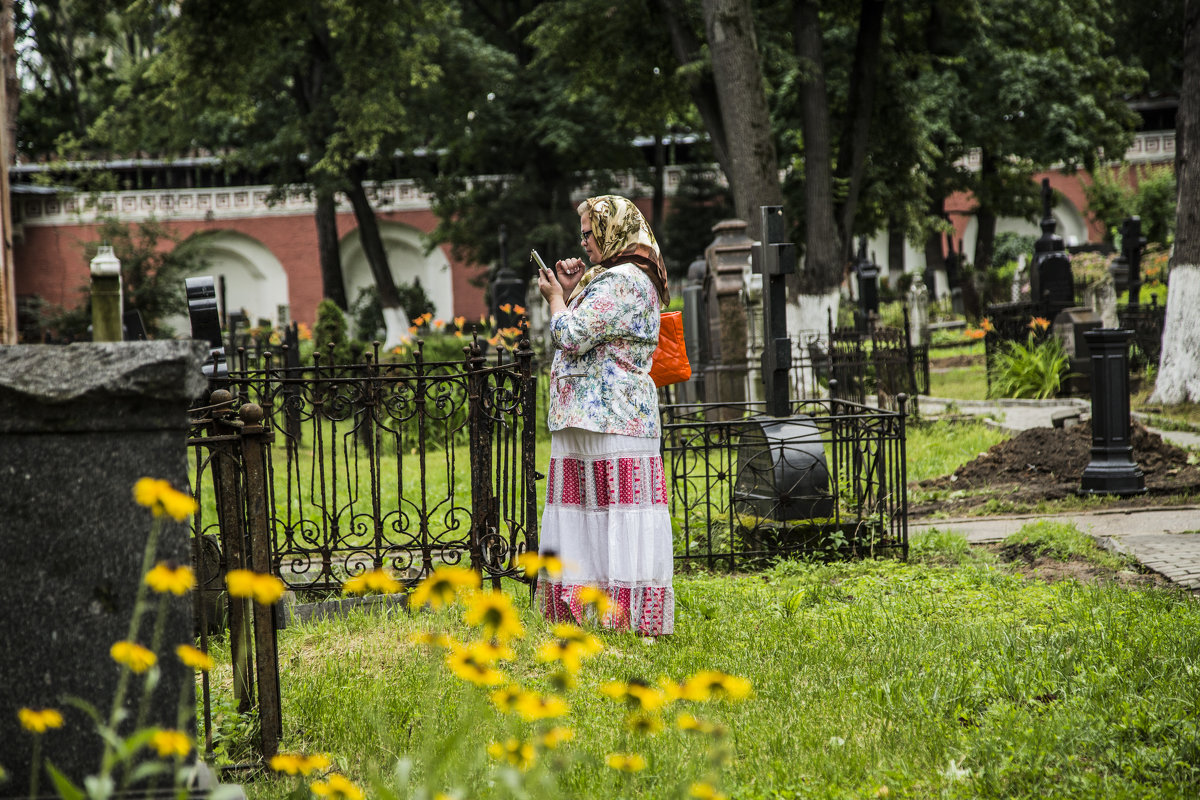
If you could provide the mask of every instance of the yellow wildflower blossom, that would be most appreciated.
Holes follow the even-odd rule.
[[[574,739],[575,734],[573,729],[562,726],[555,726],[547,731],[540,737],[540,741],[543,747],[547,749],[555,749],[559,746]]]
[[[641,712],[634,712],[626,716],[625,723],[627,728],[636,733],[646,735],[653,735],[658,733],[663,730],[663,723],[660,717],[656,714]]]
[[[446,657],[446,663],[452,673],[458,677],[476,684],[494,686],[507,680],[504,674],[490,666],[489,662],[481,660],[469,647],[459,646],[450,650]]]
[[[551,629],[554,636],[561,640],[577,643],[582,646],[586,657],[603,652],[604,646],[599,638],[576,625],[568,623],[557,623]]]
[[[505,742],[491,742],[487,748],[488,755],[494,759],[513,765],[521,770],[526,770],[533,764],[536,758],[536,753],[531,743],[520,741],[514,738],[510,738]]]
[[[144,672],[155,664],[157,659],[155,653],[136,643],[122,640],[115,643],[110,649],[110,655],[115,661],[126,666],[136,673]]]
[[[21,708],[18,712],[20,723],[24,729],[33,733],[41,734],[48,730],[63,727],[63,718],[61,712],[55,709],[41,709]]]
[[[201,650],[191,645],[185,644],[181,644],[176,647],[175,651],[180,661],[187,666],[193,669],[204,671],[210,671],[215,665],[214,660],[207,654]]]
[[[516,701],[521,695],[523,690],[516,684],[511,684],[507,687],[493,691],[490,695],[491,702],[502,712],[510,712],[514,710]]]
[[[624,754],[620,753],[612,753],[605,756],[605,762],[609,767],[620,771],[631,772],[637,772],[646,768],[647,764],[646,760],[642,755],[635,753]]]
[[[333,773],[323,781],[315,781],[310,786],[311,791],[316,795],[334,800],[363,800],[364,794],[360,788],[340,774]]]
[[[696,673],[685,681],[683,687],[683,695],[685,699],[704,701],[712,698],[738,700],[748,697],[751,692],[751,682],[741,677],[728,675],[719,671],[707,670]]]
[[[612,603],[607,593],[597,587],[583,586],[575,590],[572,599],[581,605],[594,608],[598,615],[603,616],[610,610]]]
[[[472,656],[479,663],[491,664],[497,661],[513,660],[515,656],[514,652],[507,644],[490,641],[474,641],[466,645]]]
[[[308,775],[328,768],[331,762],[329,757],[324,754],[305,755],[292,753],[279,753],[270,760],[270,766],[272,770],[291,775]]]
[[[525,721],[531,722],[564,716],[569,712],[570,708],[566,701],[556,695],[542,696],[535,692],[522,692],[513,703],[514,711]]]
[[[540,570],[545,569],[549,577],[557,577],[561,575],[563,568],[563,563],[558,557],[550,555],[543,556],[533,552],[524,552],[516,560],[517,566],[523,570],[526,578],[533,578],[537,576]]]
[[[197,510],[198,506],[192,497],[176,490],[165,480],[143,477],[135,483],[133,491],[135,503],[151,509],[155,517],[165,514],[178,521],[182,521]]]
[[[400,593],[403,588],[402,584],[390,576],[385,570],[377,569],[350,578],[343,585],[343,594],[365,595],[372,593],[389,594]]]
[[[712,735],[718,738],[724,736],[726,732],[724,728],[709,721],[700,719],[689,713],[680,713],[676,719],[676,726],[682,731],[699,733],[706,735]]]
[[[726,795],[718,791],[711,784],[704,782],[694,782],[689,789],[689,796],[701,800],[726,800]]]
[[[459,646],[455,639],[444,633],[435,633],[427,631],[415,632],[406,637],[409,643],[446,649]]]
[[[183,732],[176,730],[158,730],[152,735],[151,743],[161,758],[176,757],[182,758],[190,752],[192,747],[191,739]]]
[[[278,602],[286,590],[285,585],[277,577],[242,569],[230,570],[226,575],[226,584],[231,597],[252,598],[261,605],[271,605]]]
[[[459,567],[443,566],[435,570],[415,587],[409,596],[408,602],[410,608],[419,608],[427,604],[436,609],[451,604],[462,590],[478,588],[480,584],[479,575],[471,570]]]
[[[462,329],[465,324],[466,320],[465,316],[460,316],[453,317],[453,322],[456,328]]]
[[[505,593],[497,591],[489,591],[476,594],[471,600],[465,615],[465,622],[470,625],[480,625],[491,635],[502,642],[514,638],[518,638],[524,636],[524,631],[510,597]]]
[[[191,567],[182,565],[176,565],[166,562],[160,562],[146,574],[144,581],[154,591],[160,593],[172,593],[178,596],[184,595],[195,586],[195,577]]]
[[[540,645],[536,653],[536,657],[539,662],[546,663],[561,662],[563,668],[573,673],[578,672],[581,667],[581,660],[586,654],[584,646],[578,642],[559,640],[554,640]]]

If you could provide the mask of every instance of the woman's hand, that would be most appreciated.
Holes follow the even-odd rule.
[[[585,272],[585,262],[578,257],[556,261],[554,270],[564,293],[564,298],[569,298]]]
[[[554,297],[558,299],[560,303],[564,303],[564,290],[553,270],[542,270],[538,269],[538,288],[543,297],[553,308],[554,304]]]

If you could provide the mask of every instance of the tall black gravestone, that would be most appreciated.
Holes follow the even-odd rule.
[[[1069,255],[1065,249],[1062,237],[1055,232],[1057,224],[1051,214],[1052,191],[1049,185],[1049,179],[1042,179],[1042,195],[1043,217],[1041,221],[1042,235],[1035,243],[1033,264],[1031,268],[1031,300],[1047,304],[1047,315],[1052,319],[1060,310],[1076,306],[1074,284]]]
[[[113,643],[127,638],[152,514],[134,503],[132,488],[140,477],[162,478],[179,488],[187,488],[187,405],[206,388],[200,369],[209,345],[185,340],[0,348],[0,547],[4,577],[0,586],[0,758],[11,779],[0,786],[0,797],[28,796],[32,738],[18,723],[19,708],[58,708],[65,717],[64,727],[45,733],[42,752],[77,785],[97,771],[104,745],[90,717],[65,701],[72,696],[86,701],[108,718],[121,670],[108,652]],[[150,697],[147,725],[176,729],[180,698],[192,707],[193,674],[174,657],[174,646],[193,641],[192,599],[168,595],[163,641],[158,657],[163,676]],[[187,525],[168,520],[159,542],[158,559],[187,564],[191,560]],[[150,646],[154,611],[143,624],[138,643]],[[126,702],[133,709],[143,683],[137,678]]]

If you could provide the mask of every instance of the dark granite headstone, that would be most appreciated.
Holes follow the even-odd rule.
[[[109,654],[111,645],[127,636],[152,514],[133,502],[132,485],[143,476],[165,479],[178,488],[187,488],[187,407],[205,388],[200,367],[209,347],[201,342],[154,341],[54,346],[35,345],[0,348],[0,560],[3,564],[0,598],[0,759],[11,779],[0,787],[0,797],[28,795],[32,737],[17,722],[20,707],[57,708],[64,714],[65,725],[44,735],[43,754],[76,783],[98,771],[103,747],[92,720],[64,700],[73,696],[89,702],[108,718],[120,670]],[[192,599],[169,595],[165,633],[158,655],[163,678],[152,694],[147,724],[175,728],[180,697],[191,698],[193,675],[173,654],[176,644],[193,642]],[[166,518],[156,558],[186,564],[190,561],[188,526]],[[150,610],[136,640],[149,647],[156,611]],[[142,693],[143,679],[135,678],[129,690],[131,708]],[[51,784],[43,775],[41,788],[48,793]]]

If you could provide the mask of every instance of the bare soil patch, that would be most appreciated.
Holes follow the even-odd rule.
[[[949,490],[957,495],[929,503],[913,503],[909,513],[918,516],[935,512],[967,511],[985,504],[993,497],[1001,497],[1010,503],[1034,505],[1041,501],[1062,499],[1075,494],[1084,470],[1091,459],[1091,425],[1086,423],[1063,429],[1035,428],[1024,430],[963,465],[951,475],[922,481],[917,486],[924,490]],[[1163,497],[1200,493],[1200,467],[1188,463],[1188,452],[1168,442],[1135,421],[1131,433],[1134,459],[1144,474],[1147,493],[1139,497],[1113,499],[1114,506],[1157,504]],[[967,490],[959,497],[957,490]]]
[[[992,543],[979,546],[997,555],[1001,561],[1008,563],[1021,572],[1051,583],[1064,580],[1071,580],[1086,584],[1101,584],[1114,583],[1124,588],[1167,586],[1171,582],[1161,575],[1134,565],[1124,570],[1114,570],[1077,557],[1065,560],[1035,554],[1035,548],[1030,544],[1010,545]]]
[[[930,369],[942,369],[957,368],[977,366],[983,366],[985,362],[985,356],[981,354],[955,354],[957,355],[933,357],[930,358]]]

